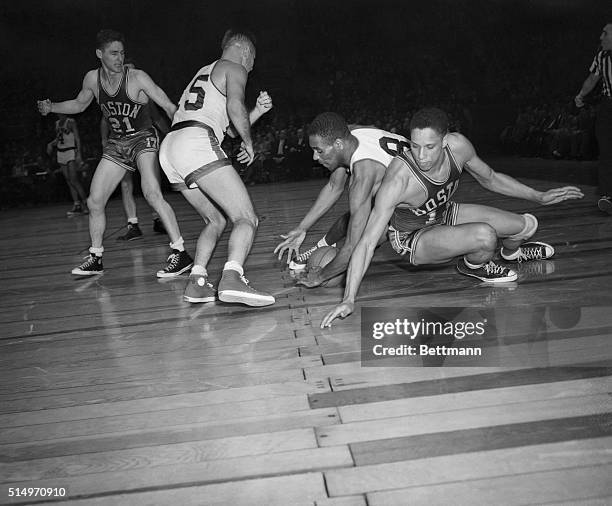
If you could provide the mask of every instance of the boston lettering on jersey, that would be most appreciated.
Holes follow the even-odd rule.
[[[101,80],[101,74],[99,68],[98,73],[99,104],[104,115],[111,127],[113,137],[120,137],[152,127],[152,120],[148,103],[139,103],[131,99],[127,93],[127,89],[130,69],[125,69],[121,79],[120,85],[115,93],[111,95],[105,90]]]
[[[449,147],[444,147],[446,158],[449,163],[449,173],[447,177],[444,181],[435,181],[431,179],[423,172],[418,167],[411,158],[411,155],[405,151],[400,153],[399,157],[409,168],[424,190],[425,196],[425,201],[417,207],[408,207],[412,213],[417,216],[423,216],[427,215],[431,220],[432,216],[435,220],[435,212],[438,208],[443,207],[448,203],[458,186],[461,175],[461,169],[456,162]]]

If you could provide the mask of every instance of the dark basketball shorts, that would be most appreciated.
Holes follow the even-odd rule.
[[[450,226],[456,225],[459,205],[454,202],[449,202],[445,209],[435,217],[435,219],[429,220],[421,227],[408,231],[404,231],[398,230],[389,224],[388,238],[394,250],[399,254],[403,256],[407,254],[409,262],[413,265],[417,265],[414,258],[416,247],[421,236],[427,231],[435,227],[443,225]]]
[[[149,128],[121,137],[110,137],[103,150],[102,158],[107,159],[119,165],[129,171],[134,172],[137,167],[137,159],[140,154],[147,152],[158,152],[159,146],[159,139],[155,128]]]

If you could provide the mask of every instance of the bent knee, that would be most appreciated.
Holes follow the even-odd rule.
[[[484,250],[490,251],[494,250],[497,246],[498,237],[496,232],[494,228],[488,224],[484,223],[480,223],[475,225],[473,232],[474,239],[479,249]]]
[[[259,221],[257,216],[253,213],[245,213],[240,215],[232,217],[232,223],[235,227],[238,224],[245,224],[255,229],[258,227]]]

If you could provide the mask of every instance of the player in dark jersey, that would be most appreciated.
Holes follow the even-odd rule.
[[[506,282],[517,280],[517,273],[492,261],[500,237],[502,241],[501,257],[508,261],[523,261],[549,258],[555,252],[551,246],[540,242],[525,242],[535,234],[538,224],[536,218],[529,214],[517,214],[487,206],[470,204],[456,204],[452,200],[462,169],[467,170],[486,189],[502,194],[532,201],[544,205],[550,205],[569,199],[583,198],[580,188],[569,186],[540,192],[504,174],[497,173],[478,157],[470,141],[461,134],[448,132],[448,119],[445,113],[437,108],[419,110],[410,121],[410,149],[405,151],[391,162],[376,197],[375,205],[364,232],[351,257],[343,301],[323,318],[320,327],[328,327],[336,317],[344,318],[353,312],[355,298],[360,284],[370,263],[377,243],[387,233],[392,246],[400,255],[406,255],[412,265],[441,264],[460,256],[457,266],[459,272],[486,282]]]
[[[126,171],[120,185],[121,191],[122,201],[127,220],[127,229],[125,234],[117,237],[117,241],[130,241],[141,238],[144,235],[139,226],[136,203],[134,196],[134,184],[133,171]],[[153,105],[150,108],[153,123],[159,134],[163,135],[168,132],[169,126],[158,111],[157,107]],[[102,145],[103,150],[108,141],[111,131],[110,122],[103,116],[100,122],[100,130]],[[157,213],[154,210],[152,214],[153,220],[153,231],[160,234],[166,234],[166,231]],[[134,63],[126,58],[124,62],[125,67],[131,69],[137,68]],[[154,162],[158,163],[157,158]]]
[[[191,267],[193,261],[184,249],[183,242],[174,212],[161,193],[159,168],[155,161],[158,155],[159,140],[151,120],[149,101],[153,101],[163,109],[169,118],[173,117],[176,107],[161,88],[142,70],[124,68],[124,39],[122,34],[113,30],[101,30],[97,35],[96,55],[102,64],[98,69],[91,70],[85,75],[81,91],[75,99],[53,104],[49,99],[38,102],[39,111],[44,115],[53,112],[69,114],[77,114],[86,109],[95,96],[111,128],[111,133],[93,177],[88,200],[91,243],[90,256],[71,272],[76,275],[89,275],[102,273],[103,234],[106,226],[105,205],[127,170],[132,172],[137,167],[141,174],[141,183],[144,196],[153,209],[159,214],[171,240],[170,246],[172,250],[165,268],[157,272],[157,277],[170,277],[180,275]]]

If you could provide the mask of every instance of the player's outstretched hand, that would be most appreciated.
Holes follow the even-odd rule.
[[[242,141],[240,148],[237,158],[238,162],[244,164],[249,165],[253,162],[255,157],[254,150],[252,145],[247,145]]]
[[[566,200],[573,199],[578,199],[583,198],[584,194],[580,188],[573,186],[568,186],[564,187],[551,189],[547,191],[542,193],[539,200],[542,205],[550,205],[558,203]]]
[[[273,106],[272,99],[269,94],[265,91],[260,91],[256,101],[256,106],[261,113],[264,114],[270,110],[271,110]]]
[[[49,99],[44,99],[46,100],[41,100],[37,101],[37,104],[39,112],[44,116],[48,115],[51,111],[51,100]]]
[[[337,318],[345,318],[354,312],[354,303],[343,302],[335,307],[334,309],[325,315],[321,322],[320,327],[322,329],[327,327],[331,327],[332,321]]]
[[[299,254],[299,248],[304,240],[306,233],[304,230],[297,228],[286,234],[281,234],[281,238],[286,239],[278,244],[274,251],[275,255],[278,251],[278,260],[281,260],[284,253],[287,252],[287,263],[290,263],[293,256]]]

